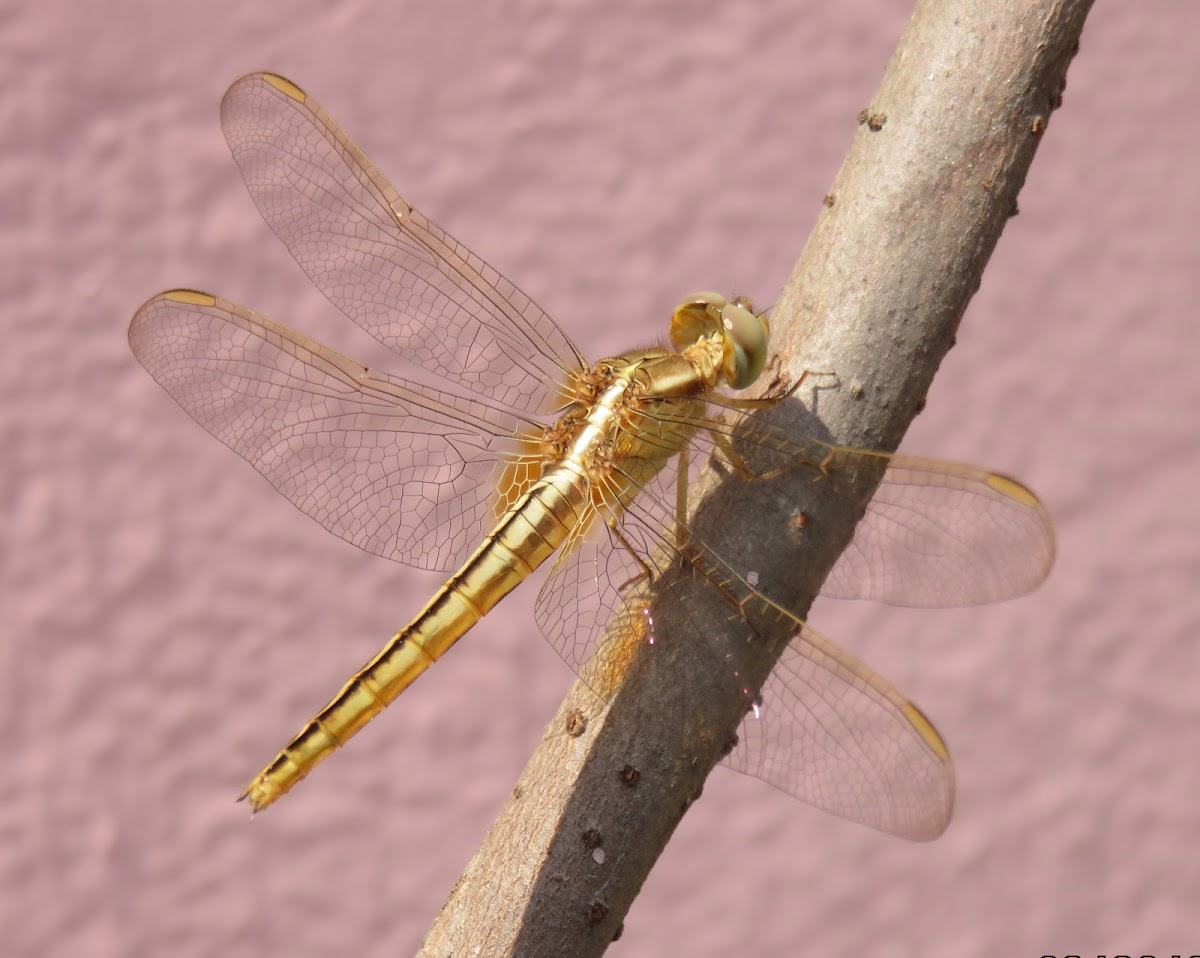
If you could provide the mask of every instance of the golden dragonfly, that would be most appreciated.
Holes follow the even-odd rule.
[[[255,811],[275,801],[396,697],[527,576],[558,553],[536,603],[536,619],[556,649],[582,676],[608,619],[631,611],[621,588],[656,576],[664,562],[696,562],[697,540],[685,524],[688,460],[719,459],[747,478],[801,466],[817,479],[867,456],[888,465],[847,550],[824,583],[823,594],[922,605],[972,604],[1021,594],[1045,578],[1054,554],[1052,523],[1035,495],[1014,479],[971,466],[844,448],[768,425],[746,429],[755,402],[727,395],[755,384],[768,358],[768,322],[746,299],[701,292],[683,299],[670,320],[670,346],[651,346],[589,365],[565,333],[529,297],[411,205],[312,97],[284,77],[258,72],[235,81],[222,100],[221,121],[230,149],[260,213],[320,290],[346,315],[415,368],[404,377],[369,368],[317,341],[219,296],[184,288],[163,292],[139,307],[129,327],[130,348],[156,381],[202,426],[250,462],[283,495],[330,531],[369,552],[451,575],[424,608],[317,713],[245,790]],[[742,743],[725,761],[828,811],[910,838],[932,838],[948,824],[953,802],[953,768],[944,742],[923,714],[888,681],[787,612],[792,639],[743,721]],[[703,575],[748,565],[707,555]]]

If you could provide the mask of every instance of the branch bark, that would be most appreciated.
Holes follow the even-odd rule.
[[[893,451],[918,410],[1009,215],[1051,113],[1057,108],[1091,0],[1032,0],[984,5],[966,0],[920,0],[873,100],[859,116],[859,131],[772,317],[773,343],[793,379],[806,369],[837,371],[838,388],[820,390],[820,421],[799,403],[785,403],[793,427],[834,437],[839,444]],[[628,908],[744,713],[745,701],[697,670],[686,641],[669,641],[676,628],[671,610],[655,608],[656,668],[631,670],[607,709],[582,681],[572,688],[493,827],[440,912],[419,953],[425,955],[600,955],[618,932]],[[814,500],[804,508],[824,534],[797,541],[776,534],[796,514],[795,476],[785,497],[767,483],[755,484],[755,501],[746,502],[746,484],[713,482],[692,515],[692,526],[716,548],[744,554],[750,542],[762,560],[761,587],[784,606],[803,616],[860,517],[844,497],[821,497],[821,483],[806,483]],[[765,678],[774,660],[764,642],[753,663],[753,681]]]

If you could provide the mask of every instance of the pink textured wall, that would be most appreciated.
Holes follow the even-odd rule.
[[[254,4],[57,3],[9,5],[0,34],[0,324],[0,717],[7,746],[0,768],[0,955],[404,955],[412,952],[510,788],[571,677],[531,623],[532,589],[505,602],[490,622],[287,800],[252,822],[233,798],[306,715],[425,600],[434,580],[359,553],[307,520],[176,408],[135,363],[124,342],[127,319],[148,294],[181,283],[216,290],[375,360],[363,337],[315,292],[254,211],[218,130],[217,102],[233,77],[269,66],[312,90],[412,200],[531,292],[592,355],[656,335],[678,295],[701,286],[773,298],[792,265],[906,17],[900,3],[641,4],[636,13],[607,3],[475,5],[421,2]],[[616,955],[1007,955],[1200,953],[1200,654],[1200,379],[1195,328],[1200,291],[1197,3],[1098,4],[1023,195],[906,449],[985,463],[1021,475],[1041,492],[1058,521],[1061,554],[1052,580],[1033,597],[994,607],[940,613],[820,604],[814,624],[862,654],[920,702],[951,741],[961,782],[957,820],[937,843],[916,846],[822,815],[753,780],[719,770],[684,822],[629,917]]]

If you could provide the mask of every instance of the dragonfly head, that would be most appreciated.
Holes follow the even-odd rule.
[[[673,313],[669,333],[674,349],[681,351],[702,339],[718,337],[722,350],[722,368],[725,380],[734,389],[745,389],[757,380],[765,365],[767,357],[769,328],[766,316],[755,314],[749,298],[737,297],[731,300],[719,293],[702,291],[691,295],[682,300]]]

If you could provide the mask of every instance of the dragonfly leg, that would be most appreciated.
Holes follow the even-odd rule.
[[[716,446],[721,452],[724,458],[733,468],[740,478],[746,481],[762,481],[775,478],[790,470],[793,466],[779,467],[764,471],[754,471],[734,448],[728,437],[711,429],[706,429]],[[807,463],[820,472],[814,479],[829,478],[830,472],[829,466],[835,454],[831,453],[818,462]]]
[[[676,476],[676,515],[675,532],[676,546],[681,552],[685,543],[683,532],[687,519],[688,484],[690,456],[688,447],[684,446],[679,455]]]
[[[727,437],[711,429],[706,429],[715,445],[722,453],[724,457],[743,480],[751,481],[766,477],[755,474],[741,456],[735,450]]]
[[[710,403],[733,409],[768,409],[773,408],[796,393],[810,377],[832,377],[836,379],[838,374],[832,371],[819,371],[806,369],[791,386],[781,392],[769,391],[767,395],[751,398],[744,398],[723,396],[715,394],[705,397]]]
[[[772,393],[761,397],[744,399],[714,396],[707,397],[710,403],[732,409],[749,410],[773,408],[797,392],[810,377],[837,377],[837,373],[832,371],[820,371],[807,369],[802,372],[797,381],[781,393]],[[743,480],[760,481],[775,478],[792,469],[794,464],[778,467],[764,471],[754,471],[736,450],[728,437],[710,428],[706,428],[716,448],[720,450],[725,460]],[[820,460],[805,460],[807,464],[816,469],[819,474],[813,479],[828,479],[831,475],[831,465],[836,455],[836,449],[831,448]]]
[[[650,584],[654,578],[654,571],[627,539],[618,526],[616,517],[609,517],[607,523],[610,533],[619,545],[627,551],[643,571],[631,577],[619,586],[619,591],[624,591],[638,581],[643,579]]]

